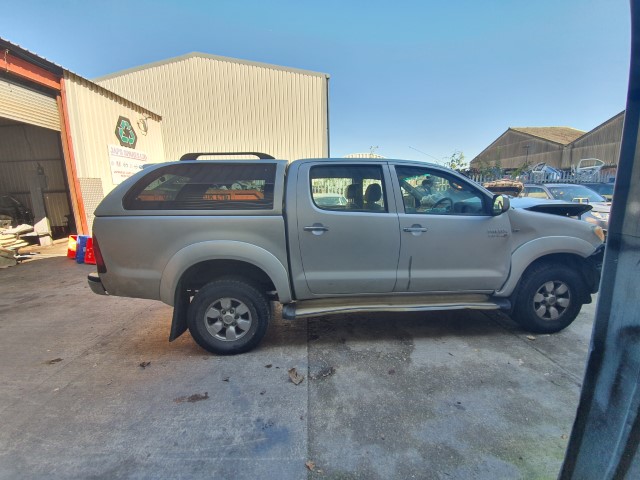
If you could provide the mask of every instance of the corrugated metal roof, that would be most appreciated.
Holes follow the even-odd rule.
[[[17,53],[23,58],[50,72],[60,75],[62,74],[63,67],[19,45],[0,37],[0,48],[5,49],[9,49]]]
[[[563,145],[567,145],[580,137],[587,132],[569,127],[510,127],[511,130],[523,133],[546,140]]]
[[[99,82],[132,73],[169,64],[186,60],[194,57],[229,62],[238,64],[254,66],[276,70],[298,73],[313,76],[318,76],[330,78],[329,74],[290,67],[285,67],[277,65],[252,61],[220,56],[198,52],[192,52],[187,54],[162,60],[123,70],[93,79],[94,81]]]
[[[19,45],[0,37],[0,48],[4,49],[8,49],[23,59],[57,75],[63,78],[63,72],[67,72],[88,82],[98,89],[116,97],[145,111],[160,120],[161,115],[120,95],[107,89],[91,80],[85,78],[80,75],[33,52]]]

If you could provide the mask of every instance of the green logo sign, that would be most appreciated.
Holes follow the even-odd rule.
[[[137,141],[137,136],[128,118],[120,116],[118,120],[116,128],[115,133],[118,138],[120,145],[124,147],[135,148]]]

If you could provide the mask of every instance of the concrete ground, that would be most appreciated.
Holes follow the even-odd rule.
[[[85,276],[96,268],[61,257],[46,256],[0,272],[0,478],[95,479],[127,478],[332,479],[506,479],[557,478],[575,414],[589,342],[594,305],[588,305],[571,327],[556,335],[528,335],[500,314],[469,311],[419,314],[325,317],[292,323],[276,318],[259,349],[236,357],[214,357],[198,347],[187,333],[173,343],[167,343],[172,310],[159,302],[93,295],[86,285]],[[295,367],[305,378],[297,387],[289,380],[288,369]]]

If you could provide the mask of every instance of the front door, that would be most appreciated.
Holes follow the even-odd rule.
[[[388,188],[390,178],[387,164],[374,164],[332,165],[325,162],[321,164],[306,164],[298,170],[297,193],[297,227],[301,261],[307,286],[312,294],[360,294],[393,292],[396,281],[396,273],[400,248],[400,239],[397,212],[387,204],[392,192]]]
[[[491,198],[472,184],[445,171],[425,167],[407,166],[395,166],[396,183],[402,196],[399,217],[401,248],[398,271],[397,291],[425,292],[490,292],[500,288],[509,273],[511,254],[510,244],[511,230],[508,214],[495,216],[491,214]]]

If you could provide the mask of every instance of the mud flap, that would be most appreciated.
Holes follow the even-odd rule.
[[[173,341],[183,334],[187,329],[187,313],[190,297],[187,291],[182,288],[182,282],[179,283],[176,289],[174,304],[174,308],[171,328],[169,340],[171,342]]]

